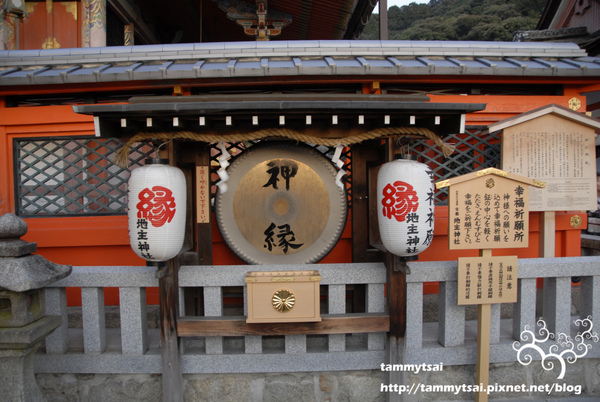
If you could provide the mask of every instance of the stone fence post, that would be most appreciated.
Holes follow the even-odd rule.
[[[25,221],[13,214],[0,215],[0,372],[3,378],[0,382],[0,393],[2,400],[13,401],[45,401],[34,378],[33,363],[34,354],[44,338],[62,324],[59,316],[45,316],[45,302],[44,287],[51,283],[68,276],[71,272],[71,266],[55,264],[38,255],[30,254],[37,250],[37,245],[20,239],[27,231],[27,225]]]

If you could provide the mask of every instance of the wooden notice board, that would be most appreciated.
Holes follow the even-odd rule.
[[[483,390],[489,385],[489,359],[490,347],[491,303],[517,302],[517,256],[492,257],[492,250],[498,248],[511,248],[528,247],[529,239],[529,186],[544,188],[545,183],[494,168],[489,168],[435,183],[437,189],[448,187],[449,220],[448,225],[449,248],[453,250],[458,249],[480,249],[480,257],[458,258],[458,290],[457,299],[459,305],[478,304],[477,349],[476,384],[481,384],[482,388],[476,395],[476,402],[487,402],[487,393]]]
[[[485,256],[483,257],[464,257],[458,258],[458,305],[467,305],[501,303],[513,303],[517,301],[517,256]]]
[[[546,182],[546,187],[542,189],[532,188],[530,195],[530,211],[597,210],[596,177],[595,130],[578,122],[569,120],[557,115],[549,114],[503,129],[502,140],[502,169],[511,173],[522,175]]]
[[[447,183],[440,182],[435,186],[440,187],[450,185],[449,194],[449,250],[468,249],[525,248],[529,243],[529,216],[528,212],[529,192],[529,185],[544,185],[526,178],[522,178],[494,168],[490,168],[452,179]]]
[[[197,183],[196,183],[197,223],[210,223],[210,175],[209,166],[196,166],[196,177]]]

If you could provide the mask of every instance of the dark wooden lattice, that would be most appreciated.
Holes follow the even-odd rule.
[[[501,156],[500,131],[488,133],[477,127],[467,128],[464,134],[455,134],[445,137],[444,141],[456,146],[455,152],[446,159],[440,149],[429,140],[416,140],[411,147],[411,152],[419,156],[419,161],[426,164],[432,169],[436,181],[443,180],[486,168],[500,166]],[[447,188],[436,191],[435,198],[436,204],[441,205],[445,204],[447,199]]]
[[[143,160],[153,154],[153,147],[146,144],[136,144],[132,147],[130,157],[130,168],[122,168],[112,162],[116,152],[123,144],[115,139],[101,139],[86,137],[57,137],[40,139],[15,139],[13,143],[17,214],[24,216],[104,215],[125,214],[127,210],[127,184],[131,169],[143,165]]]

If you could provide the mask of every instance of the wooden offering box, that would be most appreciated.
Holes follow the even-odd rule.
[[[280,271],[278,272],[248,272],[245,281],[247,285],[248,314],[246,322],[251,323],[309,322],[321,321],[320,310],[319,288],[321,279],[319,271]]]

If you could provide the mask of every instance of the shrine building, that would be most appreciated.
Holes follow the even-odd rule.
[[[133,335],[133,330],[112,339],[103,314],[132,304],[131,295],[122,289],[136,289],[139,313],[159,304],[159,274],[131,249],[128,225],[128,182],[131,172],[158,155],[183,172],[187,192],[184,246],[177,258],[171,303],[177,304],[177,335],[181,341],[181,375],[215,374],[379,371],[380,363],[399,363],[388,356],[390,336],[407,342],[405,348],[422,347],[428,364],[439,364],[443,356],[427,347],[428,326],[405,304],[429,294],[447,297],[446,262],[478,255],[478,251],[449,248],[448,229],[452,220],[446,187],[432,195],[435,225],[430,245],[406,271],[382,244],[377,222],[377,173],[381,165],[407,153],[427,165],[435,182],[488,168],[502,168],[502,132],[487,127],[551,104],[588,119],[600,106],[600,57],[571,42],[362,41],[357,39],[374,7],[371,1],[308,2],[282,1],[92,1],[74,2],[30,1],[7,10],[0,24],[0,214],[13,213],[27,222],[26,241],[37,243],[37,253],[53,262],[73,266],[73,275],[48,291],[52,311],[67,320],[67,310],[84,306],[83,334],[77,362],[69,360],[70,329],[59,332],[35,358],[39,384],[46,374],[161,374],[161,352],[155,335]],[[319,279],[320,316],[336,330],[306,324],[274,330],[268,323],[248,324],[247,284],[284,271]],[[555,254],[557,263],[581,256],[581,236],[588,220],[585,210],[564,210],[555,213]],[[450,345],[468,352],[449,357],[448,365],[472,365],[472,345],[439,324],[440,339],[433,342],[451,356]],[[529,212],[529,246],[495,252],[537,262],[540,255],[540,212]],[[492,347],[492,362],[510,362],[503,342],[498,334],[498,345]],[[440,274],[418,274],[425,262],[439,268]],[[90,297],[95,298],[91,322],[84,317]],[[284,350],[278,368],[269,348]],[[525,279],[535,294],[536,271]],[[374,374],[377,391],[383,373]],[[423,326],[423,332],[414,336],[411,329]],[[366,334],[356,341],[352,333]]]

